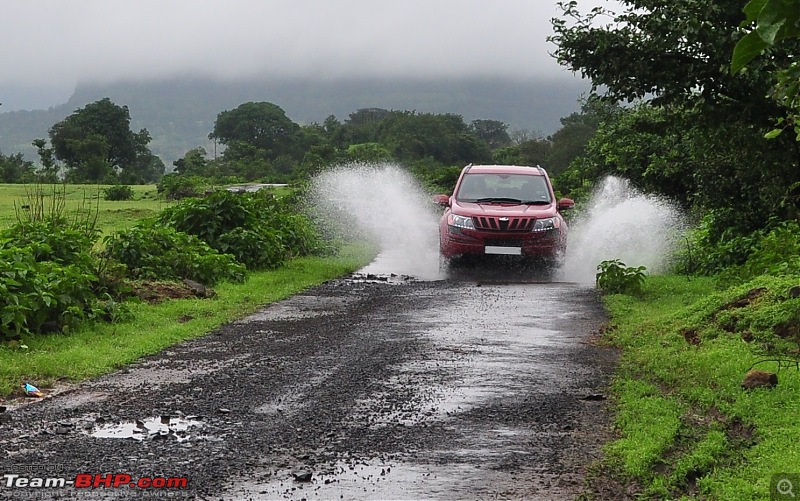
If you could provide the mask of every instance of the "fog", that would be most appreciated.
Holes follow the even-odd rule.
[[[196,75],[224,79],[287,77],[319,80],[360,77],[426,77],[490,76],[500,78],[575,79],[548,54],[555,48],[545,40],[551,32],[550,19],[560,12],[552,0],[393,0],[138,0],[134,2],[99,0],[4,1],[0,10],[0,100],[3,111],[62,103],[80,82],[106,82]],[[585,12],[600,0],[579,1]]]

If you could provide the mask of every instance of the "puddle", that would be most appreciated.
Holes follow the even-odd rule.
[[[132,439],[141,441],[148,440],[168,439],[181,442],[199,437],[193,432],[206,425],[199,416],[176,417],[168,416],[161,416],[146,419],[107,424],[96,427],[88,432],[91,436],[97,438]]]
[[[235,322],[237,324],[246,324],[256,322],[293,320],[308,319],[332,315],[337,311],[350,305],[356,298],[344,296],[328,297],[309,294],[300,294],[276,303],[274,303],[255,313]]]
[[[341,461],[325,467],[319,465],[313,469],[306,469],[313,474],[310,482],[300,482],[293,479],[293,472],[288,470],[273,470],[239,483],[226,494],[239,499],[265,500],[270,499],[295,499],[318,500],[345,499],[379,500],[394,499],[430,499],[449,500],[472,499],[524,499],[539,500],[572,499],[571,492],[579,483],[578,479],[561,479],[561,487],[554,482],[555,475],[538,472],[522,472],[499,469],[489,464],[471,464],[458,461],[409,462],[385,460],[357,460]]]
[[[409,275],[390,273],[371,273],[367,271],[370,267],[367,267],[356,273],[354,273],[345,279],[349,282],[364,283],[377,283],[400,284],[417,281],[417,278]]]

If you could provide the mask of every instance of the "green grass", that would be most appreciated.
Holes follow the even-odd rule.
[[[786,291],[800,282],[800,277],[780,278],[762,277],[744,285],[717,291],[712,280],[669,276],[648,278],[645,294],[639,298],[622,295],[606,296],[605,301],[615,327],[608,340],[624,349],[614,387],[617,413],[615,423],[621,438],[606,446],[606,463],[614,472],[641,486],[643,499],[684,499],[752,500],[769,499],[770,476],[784,472],[800,472],[800,371],[792,367],[779,370],[779,385],[771,390],[744,391],[740,386],[745,373],[756,361],[762,370],[777,371],[776,352],[789,359],[797,357],[787,351],[798,348],[796,340],[777,339],[773,331],[777,324],[796,322],[800,319],[800,299],[791,299]],[[757,298],[738,305],[734,304],[758,286],[767,290]],[[687,342],[687,338],[700,340],[698,345]]]
[[[134,199],[129,201],[105,201],[103,189],[110,187],[106,185],[58,185],[54,188],[60,191],[63,187],[66,201],[65,206],[65,215],[70,216],[80,207],[91,207],[92,210],[97,209],[97,225],[105,235],[130,227],[138,220],[155,215],[171,203],[156,198],[156,185],[133,185]],[[35,185],[9,184],[0,184],[0,229],[7,228],[17,222],[18,212],[24,217],[21,207],[30,203],[29,195],[33,192]],[[50,185],[41,186],[48,197],[44,201],[46,208],[51,200],[54,187]]]
[[[142,303],[132,304],[134,320],[122,323],[89,325],[68,335],[42,335],[26,336],[18,343],[0,346],[0,397],[17,392],[22,381],[29,381],[42,388],[50,387],[54,381],[64,377],[76,381],[110,372],[143,356],[154,353],[181,341],[201,336],[224,323],[256,311],[262,305],[285,298],[302,290],[354,270],[365,264],[375,255],[368,250],[355,246],[346,248],[338,257],[325,258],[313,257],[294,259],[278,270],[251,273],[245,284],[221,284],[215,288],[218,297],[211,299],[170,300],[157,305]]]

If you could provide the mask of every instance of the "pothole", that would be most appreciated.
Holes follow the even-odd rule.
[[[205,425],[200,416],[188,416],[184,417],[168,416],[159,416],[145,419],[104,424],[85,431],[94,438],[131,439],[142,441],[147,440],[172,440],[181,442],[200,437],[196,433]]]
[[[377,283],[400,284],[419,281],[417,278],[409,275],[390,273],[371,273],[357,272],[346,277],[346,281],[352,283]]]

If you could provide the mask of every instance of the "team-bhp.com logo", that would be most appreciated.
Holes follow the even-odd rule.
[[[77,489],[116,488],[161,489],[185,489],[189,486],[187,477],[135,477],[129,474],[122,473],[110,474],[94,474],[84,473],[78,474],[73,478],[68,478],[64,476],[42,477],[7,473],[3,475],[2,485],[6,488],[17,489],[32,489],[62,488],[71,487]]]

